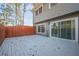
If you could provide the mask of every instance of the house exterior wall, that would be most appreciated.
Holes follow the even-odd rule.
[[[35,23],[48,20],[49,19],[53,18],[64,15],[70,13],[77,11],[79,11],[79,4],[75,3],[67,4],[68,3],[64,4],[66,3],[63,4],[59,3],[49,9],[48,4],[43,4],[43,12],[42,13],[37,15],[36,17],[35,12],[34,10],[34,23]]]
[[[41,35],[46,35],[46,36],[50,36],[50,24],[51,22],[58,21],[58,20],[65,20],[65,19],[69,19],[69,18],[75,18],[75,17],[79,17],[79,14],[74,14],[74,16],[72,14],[70,16],[67,17],[66,15],[66,18],[63,17],[62,18],[58,18],[54,20],[53,19],[42,23],[38,23],[34,25],[37,27],[37,25],[45,23],[46,24],[46,33]],[[39,34],[38,32],[37,34]],[[79,22],[79,19],[78,22]],[[79,27],[78,27],[79,28]],[[41,33],[40,33],[41,34]]]
[[[45,32],[47,32],[43,34],[41,33],[36,32],[38,33],[36,34],[46,35],[44,36],[49,36],[50,37],[51,30],[50,27],[51,22],[62,20],[69,19],[75,19],[75,21],[77,17],[77,19],[76,23],[77,21],[76,26],[77,24],[76,28],[76,32],[75,30],[76,34],[76,39],[77,37],[76,41],[79,42],[79,35],[78,37],[79,33],[79,29],[78,31],[79,27],[78,24],[79,26],[79,4],[72,3],[70,4],[65,3],[67,4],[57,4],[50,8],[49,9],[49,4],[45,3],[46,4],[41,4],[43,5],[43,9],[41,14],[38,14],[36,17],[35,12],[35,10],[33,10],[34,16],[34,24],[36,27],[36,29],[38,25],[41,24],[45,23],[46,25]],[[37,28],[36,30],[38,30]]]

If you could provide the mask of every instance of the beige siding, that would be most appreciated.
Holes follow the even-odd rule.
[[[37,23],[38,22],[47,20],[53,18],[64,15],[70,13],[77,11],[79,11],[79,4],[75,3],[77,4],[73,3],[69,4],[65,3],[67,4],[57,4],[50,9],[48,9],[48,4],[43,4],[43,12],[40,14],[36,16],[35,17],[35,12],[34,15],[34,23]]]

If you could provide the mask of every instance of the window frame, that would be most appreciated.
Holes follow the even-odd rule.
[[[41,23],[43,24],[37,24],[36,29],[38,34],[46,34],[46,23]],[[41,25],[42,26],[44,26],[44,31],[43,33],[41,29],[42,29]],[[38,28],[40,25],[40,31],[39,33]]]
[[[40,14],[43,12],[43,4],[41,5],[37,8],[35,10],[35,16],[36,16]],[[40,13],[39,14],[39,10],[42,6],[42,12]],[[36,11],[38,10],[38,14],[36,15]]]
[[[43,9],[42,5],[39,9],[39,14],[41,14],[43,10]]]

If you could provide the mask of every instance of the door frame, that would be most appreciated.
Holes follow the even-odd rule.
[[[64,22],[64,21],[75,20],[75,41],[77,41],[78,42],[78,17],[68,18],[67,19],[57,20],[57,21],[52,21],[52,22],[50,22],[50,34],[49,35],[50,35],[50,38],[53,38],[51,34],[51,26],[53,23],[57,23],[57,22]],[[60,35],[61,35],[61,30],[60,30]],[[56,38],[59,38],[59,37],[56,37]],[[62,37],[61,39],[63,39]],[[71,26],[71,27],[73,27]],[[73,35],[71,34],[71,35]],[[60,26],[61,27],[61,26]],[[72,38],[72,37],[71,38]],[[71,40],[72,40],[72,39]]]

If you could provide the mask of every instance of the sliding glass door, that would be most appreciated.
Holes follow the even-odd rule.
[[[51,25],[51,36],[53,37],[57,37],[71,40],[75,40],[75,20],[69,20],[65,21],[53,22]]]

